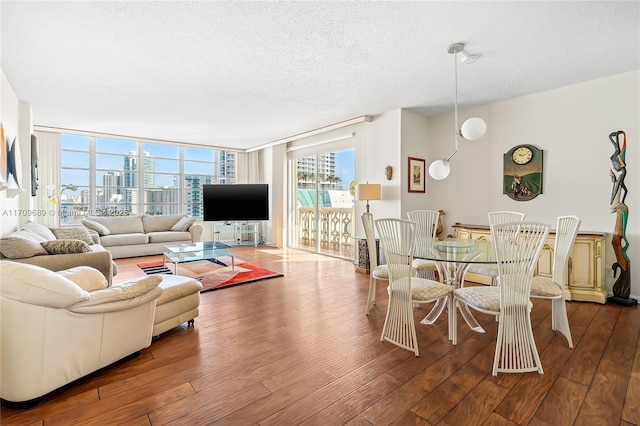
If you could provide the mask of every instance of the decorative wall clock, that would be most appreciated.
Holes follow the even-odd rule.
[[[542,193],[543,175],[543,151],[532,145],[517,145],[504,154],[503,162],[504,166],[503,173],[503,193],[513,200],[520,201],[527,201],[532,199]]]

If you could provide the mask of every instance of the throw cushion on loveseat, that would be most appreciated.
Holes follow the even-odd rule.
[[[75,227],[55,228],[51,228],[52,233],[54,234],[57,239],[69,239],[80,240],[85,242],[90,245],[95,244],[87,228],[83,227],[73,226]]]
[[[105,226],[104,225],[91,220],[86,219],[82,219],[81,222],[85,227],[94,231],[95,231],[100,235],[110,235],[111,231]]]
[[[81,253],[89,253],[93,251],[86,242],[80,240],[68,239],[62,239],[60,240],[56,240],[48,241],[40,243],[44,248],[48,254],[58,254]]]
[[[182,217],[176,224],[171,227],[171,231],[183,231],[181,232],[189,231],[190,227],[197,221],[195,219],[186,217]]]
[[[1,239],[0,240],[0,252],[5,257],[9,259],[16,259],[48,254],[45,248],[41,244],[41,243],[32,239],[17,235],[12,235]]]

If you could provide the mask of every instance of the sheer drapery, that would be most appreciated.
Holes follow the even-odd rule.
[[[34,202],[34,206],[37,211],[46,212],[46,214],[36,215],[31,219],[48,227],[55,227],[59,226],[59,204],[52,204],[49,196],[58,193],[60,182],[60,134],[36,130],[35,133],[38,143],[38,181],[39,187]]]

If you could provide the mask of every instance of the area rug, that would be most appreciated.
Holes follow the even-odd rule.
[[[226,256],[213,259],[201,260],[185,262],[178,264],[177,275],[191,277],[199,280],[203,286],[202,292],[212,291],[233,286],[250,283],[283,276],[283,274],[264,268],[260,267],[236,258],[235,261],[235,268],[232,268],[231,258]],[[174,274],[174,267],[173,263],[168,262],[164,265],[162,260],[141,263],[137,265],[148,275],[161,273],[164,274]]]

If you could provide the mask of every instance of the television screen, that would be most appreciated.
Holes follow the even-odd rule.
[[[269,220],[269,195],[268,184],[208,184],[203,186],[203,217],[204,221],[238,221],[261,220]]]

